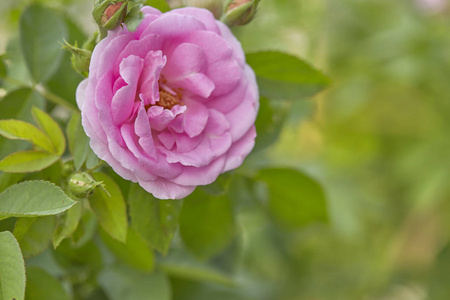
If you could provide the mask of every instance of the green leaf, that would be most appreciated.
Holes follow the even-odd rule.
[[[214,182],[208,185],[199,187],[207,193],[214,196],[221,196],[227,193],[228,190],[232,179],[232,176],[228,173],[224,173],[219,176]]]
[[[23,121],[17,120],[0,120],[0,135],[1,135],[9,139],[15,139],[24,140],[28,141],[41,148],[51,153],[55,153],[55,149],[49,137],[35,126],[29,123]]]
[[[55,226],[55,216],[45,216],[47,217],[25,218],[19,218],[16,222],[14,230],[14,235],[19,243],[21,249],[23,254],[24,258],[28,258],[36,255],[44,251],[48,246],[51,240]]]
[[[60,188],[51,183],[40,181],[27,181],[14,185],[8,188],[0,194],[0,218],[11,217],[29,217],[53,215],[63,212],[73,206],[76,202],[67,197]]]
[[[37,124],[42,131],[47,134],[56,150],[56,154],[60,156],[64,153],[65,147],[65,140],[64,135],[59,126],[48,114],[41,110],[33,106],[32,114]]]
[[[67,122],[66,132],[68,144],[68,147],[70,152],[74,157],[74,148],[77,143],[76,135],[77,129],[81,124],[81,118],[80,113],[72,113],[68,123]]]
[[[28,88],[24,88],[15,90],[6,95],[3,99],[0,99],[0,119],[20,119],[26,121],[32,121],[31,108],[33,105],[43,108],[45,105],[45,99],[39,94]],[[27,149],[29,147],[28,143],[20,141],[7,141],[2,137],[0,137],[0,158],[4,158],[5,156],[14,152]]]
[[[157,272],[150,274],[142,273],[116,265],[104,270],[100,273],[98,278],[99,282],[111,300],[129,300],[144,299],[167,300],[171,300],[171,291],[169,281],[165,274]]]
[[[27,279],[26,291],[25,295],[27,300],[70,300],[70,298],[67,294],[60,282],[55,278],[42,269],[37,267],[27,267],[26,277]]]
[[[163,254],[166,254],[169,248],[178,224],[178,217],[181,204],[180,200],[160,200],[155,198],[149,193],[143,189],[137,184],[132,184],[129,191],[128,202],[130,211],[131,227],[145,239],[149,244],[149,245]]]
[[[10,186],[15,184],[22,180],[25,175],[26,174],[16,173],[1,173],[0,176],[0,193]]]
[[[92,240],[96,233],[98,228],[98,223],[96,218],[94,214],[91,210],[84,210],[83,214],[81,218],[78,226],[74,233],[72,234],[71,239],[75,247],[81,247],[88,243],[88,242]]]
[[[61,216],[60,221],[57,228],[54,233],[52,238],[53,248],[57,248],[63,239],[70,237],[75,231],[77,228],[81,219],[83,210],[82,205],[79,201],[75,205],[65,212],[65,214]]]
[[[76,106],[75,96],[77,87],[83,78],[83,77],[72,68],[71,58],[72,54],[68,51],[64,51],[64,54],[58,69],[51,78],[47,81],[46,86],[48,90],[66,100],[75,106]],[[81,30],[82,29],[66,16],[65,15],[64,20],[68,29],[69,37],[67,40],[71,45],[77,41],[80,46],[87,37]]]
[[[199,257],[207,259],[224,249],[231,241],[235,233],[235,226],[231,201],[227,196],[215,197],[209,195],[199,189],[198,189],[184,200],[180,216],[180,233],[183,241],[187,248]]]
[[[0,232],[0,285],[0,299],[10,299],[23,300],[25,292],[25,269],[24,262],[19,245],[15,238],[11,232],[6,231],[4,232]]]
[[[170,11],[171,9],[169,5],[166,0],[147,0],[145,5],[153,7],[159,10],[164,13],[165,12]]]
[[[270,212],[273,216],[280,224],[288,228],[298,228],[316,222],[328,222],[327,206],[326,199],[322,187],[315,181],[301,172],[290,169],[264,169],[257,174],[256,179],[264,181],[267,185],[269,192],[269,198],[268,207]]]
[[[53,11],[37,4],[33,4],[25,9],[20,19],[20,24],[21,46],[24,56],[26,62],[31,75],[35,82],[42,83],[47,81],[57,70],[63,56],[63,52],[58,42],[67,39],[67,30],[66,25],[62,17],[57,14]]]
[[[20,88],[9,93],[2,99],[0,101],[0,119],[18,119],[26,121],[32,121],[31,108],[34,106],[41,108],[45,107],[45,99],[41,95],[29,88]]]
[[[264,97],[260,97],[260,105],[257,118],[255,123],[257,135],[255,142],[255,146],[254,151],[262,149],[272,144],[277,140],[279,136],[287,114],[287,107],[283,106],[278,102],[276,109],[272,107],[269,100]]]
[[[7,74],[7,69],[6,65],[4,61],[5,57],[5,54],[1,55],[0,56],[0,78],[5,78]]]
[[[71,152],[74,159],[74,164],[75,170],[79,170],[83,165],[86,161],[92,151],[89,145],[89,139],[85,133],[83,128],[81,124],[81,118],[79,113],[73,113],[66,130],[68,138],[69,148]]]
[[[11,154],[0,161],[0,171],[14,173],[23,173],[34,172],[42,170],[48,167],[54,163],[59,159],[59,155],[51,154],[46,152],[40,151],[19,151]]]
[[[62,241],[59,247],[54,250],[54,257],[58,264],[63,267],[67,269],[82,269],[88,272],[92,273],[96,273],[102,268],[103,262],[102,255],[97,245],[93,241],[89,241],[85,244],[81,246],[75,245],[67,239]]]
[[[101,231],[101,235],[103,240],[110,250],[120,259],[125,262],[132,267],[138,270],[145,272],[149,272],[153,270],[154,266],[154,255],[152,251],[149,247],[145,240],[138,234],[133,230],[129,227],[127,234],[126,242],[124,243],[118,241],[112,238],[107,234],[103,231]]]
[[[429,282],[428,299],[437,300],[445,300],[449,299],[450,295],[450,291],[448,288],[448,272],[450,265],[450,245],[448,242],[441,250],[437,256],[435,260],[433,268],[431,270],[431,275],[429,279],[430,283]]]
[[[327,86],[331,81],[319,71],[315,69],[300,59],[294,56],[279,52],[266,51],[248,54],[246,58],[247,63],[252,67],[256,74],[261,94],[266,97],[276,99],[297,99],[311,96]]]
[[[114,238],[120,241],[124,242],[126,241],[127,229],[128,226],[127,219],[126,205],[121,191],[118,185],[108,176],[102,173],[94,173],[93,177],[96,181],[103,182],[107,191],[109,192],[109,196],[102,188],[97,188],[89,198],[89,202],[91,207],[99,221],[100,224],[104,230]]]
[[[210,265],[196,260],[186,253],[179,251],[171,251],[170,255],[159,262],[158,266],[165,272],[171,276],[186,279],[190,281],[207,282],[218,284],[231,287],[236,286],[236,282],[230,276]]]

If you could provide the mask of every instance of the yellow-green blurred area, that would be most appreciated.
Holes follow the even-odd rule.
[[[252,297],[241,296],[197,296],[183,297],[178,291],[192,288],[189,283],[174,281],[174,299],[358,300],[431,300],[450,299],[450,138],[450,0],[261,0],[258,14],[251,24],[234,30],[246,51],[279,50],[301,57],[330,77],[332,82],[329,88],[310,99],[299,99],[295,101],[277,142],[264,151],[258,151],[249,158],[247,166],[266,165],[297,168],[316,179],[323,187],[327,196],[330,221],[328,225],[309,226],[300,231],[279,237],[259,214],[250,210],[237,217],[244,232],[243,241],[242,273],[258,280],[246,282]],[[0,49],[4,50],[8,39],[14,31],[21,11],[30,1],[1,0],[1,34]],[[90,14],[93,1],[43,0],[39,1],[58,8],[64,7],[85,31],[95,30]],[[270,99],[273,108],[285,107],[283,100]],[[198,5],[209,1],[190,1]],[[189,4],[189,0],[176,3]]]
[[[252,24],[237,31],[246,50],[278,49],[299,55],[329,75],[333,81],[331,87],[311,100],[294,105],[290,121],[282,132],[279,142],[272,146],[268,158],[284,166],[296,166],[315,176],[323,184],[328,198],[331,221],[329,229],[302,233],[287,251],[293,251],[300,262],[296,287],[298,294],[293,299],[450,299],[450,267],[445,249],[449,239],[450,119],[450,24],[449,5],[448,1],[376,0],[308,0],[300,1],[266,0],[261,3],[259,15]]]

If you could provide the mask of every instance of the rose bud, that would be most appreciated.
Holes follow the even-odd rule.
[[[117,0],[97,0],[94,6],[93,13],[94,19],[98,25],[102,28],[106,30],[111,30],[117,27],[122,24],[127,12],[127,5],[128,1],[122,1],[118,2]]]
[[[71,52],[72,54],[71,58],[72,66],[76,71],[86,77],[88,76],[90,63],[92,52],[85,49],[79,48],[78,49],[77,44],[76,42],[74,46],[70,44],[66,41],[65,40],[62,48]]]
[[[260,0],[228,0],[225,5],[224,15],[222,16],[221,21],[222,21],[229,26],[235,26],[244,25],[250,22],[254,17],[256,13],[258,4],[259,4]]]
[[[76,173],[71,176],[69,180],[69,188],[70,190],[73,194],[74,195],[79,198],[83,198],[89,196],[97,187],[102,186],[103,182],[96,182],[92,177],[92,176],[87,173],[83,172],[79,173]]]
[[[211,12],[205,9],[190,7],[176,9],[163,13],[153,7],[142,7],[143,18],[135,32],[131,32],[126,24],[112,31],[93,49],[89,76],[78,85],[76,97],[78,106],[82,113],[82,125],[90,140],[90,146],[98,157],[110,165],[116,173],[125,179],[138,183],[147,191],[160,199],[181,199],[193,192],[196,186],[212,184],[221,173],[238,168],[253,148],[256,134],[254,125],[259,106],[259,97],[255,74],[246,62],[242,46],[224,23],[216,20]]]

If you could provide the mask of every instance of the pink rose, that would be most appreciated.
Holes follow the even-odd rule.
[[[144,19],[134,33],[120,27],[109,32],[108,36],[97,45],[92,54],[89,77],[80,84],[77,91],[77,101],[82,113],[82,123],[94,152],[124,178],[138,183],[146,190],[161,199],[180,199],[192,193],[196,186],[210,184],[222,173],[240,166],[253,147],[256,134],[254,124],[259,105],[258,89],[253,70],[245,63],[245,57],[240,44],[226,25],[216,20],[208,10],[196,8],[184,8],[162,13],[151,7],[143,7]]]

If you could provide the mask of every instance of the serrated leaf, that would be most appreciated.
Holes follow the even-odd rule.
[[[32,114],[35,121],[39,127],[49,138],[52,143],[57,155],[61,156],[64,152],[65,148],[65,139],[64,135],[59,126],[48,114],[41,110],[33,106],[32,110]]]
[[[127,237],[125,243],[120,242],[112,238],[107,234],[103,231],[101,231],[101,236],[104,242],[111,251],[113,253],[120,259],[132,267],[138,270],[145,272],[149,272],[153,270],[154,266],[154,256],[153,252],[143,238],[132,229],[128,227]]]
[[[256,179],[264,181],[267,185],[269,193],[269,198],[268,209],[278,223],[288,228],[298,228],[316,222],[328,222],[327,206],[326,199],[322,187],[314,180],[302,173],[298,171],[290,169],[264,169],[257,174]]]
[[[118,185],[108,176],[102,173],[94,173],[93,178],[97,181],[103,183],[108,193],[107,193],[101,188],[97,188],[89,199],[89,203],[101,226],[104,230],[114,238],[120,241],[124,242],[126,241],[127,229],[128,226],[127,219],[126,205],[121,191]]]
[[[14,230],[14,235],[19,243],[21,249],[23,254],[24,258],[28,258],[36,255],[44,251],[48,246],[51,240],[55,226],[55,216],[45,216],[47,217],[23,218],[19,218],[16,222]]]
[[[319,71],[315,69],[305,62],[294,56],[280,52],[266,51],[268,52],[261,52],[251,53],[246,56],[247,63],[252,67],[256,74],[260,91],[263,96],[273,99],[298,99],[311,96],[327,86],[331,81]]]
[[[32,217],[52,215],[60,213],[72,207],[76,202],[67,197],[60,188],[51,183],[42,181],[27,181],[14,185],[8,188],[0,194],[0,219],[8,217]]]
[[[20,20],[20,30],[21,46],[27,66],[34,81],[40,83],[46,82],[56,71],[60,63],[63,56],[63,52],[58,42],[67,39],[67,30],[66,25],[62,17],[57,14],[52,10],[37,4],[32,4],[23,11]]]
[[[52,239],[53,247],[57,248],[63,239],[70,237],[76,230],[79,224],[82,214],[83,210],[82,205],[79,201],[75,205],[65,212],[65,214],[61,216],[60,221],[57,228],[54,232]]]
[[[20,151],[11,154],[0,161],[0,171],[12,173],[23,173],[34,172],[42,170],[48,167],[54,163],[59,159],[58,155],[53,154],[41,151]]]
[[[206,259],[211,257],[225,248],[231,241],[235,233],[235,226],[231,201],[227,196],[215,197],[209,195],[199,189],[198,189],[184,200],[180,216],[180,234],[184,243],[189,250],[199,257]]]
[[[129,210],[130,208],[131,227],[145,239],[149,244],[149,245],[163,254],[167,254],[170,245],[178,225],[178,217],[181,205],[181,200],[160,200],[155,198],[143,189],[137,184],[131,184],[128,198]]]
[[[48,136],[39,129],[33,125],[24,121],[16,120],[10,119],[12,120],[0,120],[0,135],[4,136],[5,138],[12,139],[26,140],[43,149],[51,153],[55,153],[55,149],[52,142]]]
[[[9,299],[24,300],[25,288],[25,269],[24,262],[19,245],[12,233],[8,231],[0,232],[0,281],[1,285],[0,294],[0,299]]]
[[[27,279],[26,291],[25,295],[27,300],[69,300],[71,299],[67,294],[60,282],[55,278],[42,269],[35,267],[27,267],[26,277]]]

